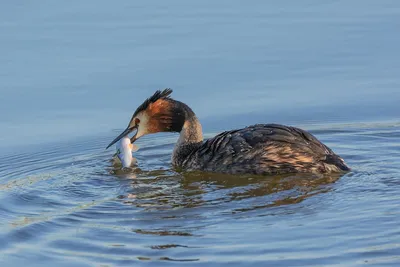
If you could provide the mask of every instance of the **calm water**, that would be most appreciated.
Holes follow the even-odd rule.
[[[155,1],[146,4],[130,1],[39,1],[31,2],[3,1],[0,11],[0,130],[0,266],[8,266],[221,266],[400,266],[400,123],[398,102],[400,98],[400,1],[316,1],[253,1],[251,5],[238,1]],[[170,166],[170,157],[177,134],[162,134],[149,136],[138,140],[138,168],[129,174],[116,170],[109,161],[114,151],[103,149],[126,125],[137,106],[157,89],[173,87],[175,98],[189,104],[201,119],[206,137],[210,137],[221,131],[256,123],[274,122],[294,125],[309,130],[345,158],[354,171],[342,176],[329,175],[317,177],[308,175],[263,177],[176,173]]]

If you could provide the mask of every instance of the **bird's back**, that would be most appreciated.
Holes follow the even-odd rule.
[[[241,129],[224,132],[206,141],[189,155],[183,162],[183,168],[190,170],[198,170],[214,172],[237,174],[271,174],[305,172],[323,173],[345,171],[351,170],[349,168],[339,156],[309,133],[298,128],[275,124],[257,124]]]

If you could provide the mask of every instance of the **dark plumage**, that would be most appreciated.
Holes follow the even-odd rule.
[[[275,124],[258,124],[241,129],[226,131],[208,140],[203,143],[199,143],[181,163],[182,167],[185,169],[237,174],[243,174],[247,173],[258,174],[274,174],[308,172],[321,173],[345,171],[349,171],[350,169],[339,156],[309,133],[298,128]]]

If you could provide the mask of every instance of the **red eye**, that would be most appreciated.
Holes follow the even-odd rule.
[[[135,119],[135,123],[136,125],[140,123],[140,119],[136,118]]]

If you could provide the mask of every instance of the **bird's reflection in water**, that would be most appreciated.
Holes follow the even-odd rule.
[[[278,175],[265,177],[255,176],[236,176],[212,174],[204,175],[205,174],[186,175],[182,183],[184,188],[190,189],[196,184],[203,188],[204,194],[212,190],[221,192],[221,194],[217,194],[215,199],[207,200],[214,204],[220,203],[231,204],[230,213],[242,212],[271,207],[298,203],[314,195],[327,192],[333,188],[330,186],[342,176],[339,174],[322,175],[304,174]]]
[[[275,214],[278,207],[283,213],[288,213],[290,209],[300,213],[301,207],[296,207],[292,204],[300,203],[308,198],[331,190],[335,181],[339,179],[342,175],[317,175],[305,174],[266,176],[238,175],[226,175],[198,172],[178,172],[171,170],[162,170],[144,171],[138,168],[133,168],[129,170],[115,170],[115,174],[124,184],[125,192],[120,197],[120,201],[125,205],[131,205],[139,210],[135,214],[135,221],[141,221],[145,223],[139,228],[132,229],[135,234],[165,236],[197,236],[202,228],[207,227],[211,221],[215,223],[222,220],[231,219],[240,214],[239,218],[248,215],[248,212],[256,211],[256,216],[262,216]],[[154,249],[158,248],[154,244]]]
[[[134,168],[129,170],[117,170],[114,175],[129,181],[130,185],[125,195],[120,197],[127,204],[131,204],[149,210],[165,210],[182,208],[205,207],[232,203],[232,212],[242,212],[250,210],[298,203],[314,195],[330,191],[332,187],[331,185],[341,177],[341,174],[318,175],[310,174],[301,174],[266,176],[238,175],[232,175],[196,172],[180,173],[170,170],[143,171],[138,168]],[[260,201],[253,201],[249,207],[235,208],[235,203],[247,200],[245,199],[260,199]]]

